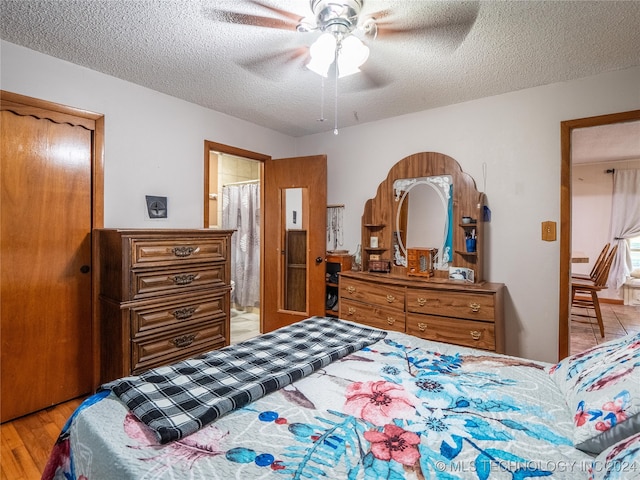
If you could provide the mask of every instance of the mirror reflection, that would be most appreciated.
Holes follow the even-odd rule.
[[[284,286],[281,307],[286,310],[300,312],[307,312],[307,297],[306,293],[307,277],[307,230],[304,224],[304,202],[305,196],[302,188],[283,189],[282,200],[282,217],[284,221],[284,236],[282,240],[284,244],[282,260],[283,264],[281,271],[283,276],[281,284]]]
[[[434,248],[438,250],[435,257],[434,268],[444,270],[448,269],[452,251],[452,235],[453,187],[451,175],[436,176],[410,178],[394,180],[394,199],[397,203],[394,233],[394,264],[400,266],[407,266],[407,248]]]

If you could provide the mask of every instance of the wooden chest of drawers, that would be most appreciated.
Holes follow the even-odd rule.
[[[428,281],[387,275],[358,272],[340,273],[340,295],[339,304],[340,318],[367,324],[378,328],[401,331],[423,338],[504,353],[503,284],[491,283],[468,284],[448,282]]]
[[[99,285],[100,363],[101,383],[132,374],[138,374],[150,368],[167,364],[229,344],[230,270],[230,258],[228,252],[232,231],[220,230],[130,230],[100,229],[95,231]]]

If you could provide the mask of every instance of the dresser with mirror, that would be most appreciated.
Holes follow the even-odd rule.
[[[362,218],[362,271],[349,271],[340,273],[339,290],[339,310],[341,318],[391,330],[403,331],[423,338],[504,353],[504,284],[484,281],[485,222],[490,218],[484,193],[478,191],[474,179],[462,170],[457,161],[446,155],[433,152],[424,152],[408,156],[395,164],[377,190],[376,196],[366,202]]]

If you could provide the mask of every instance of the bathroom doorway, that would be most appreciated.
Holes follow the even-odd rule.
[[[263,160],[258,155],[207,142],[208,148],[206,183],[207,201],[205,208],[205,228],[235,229],[231,239],[230,251],[231,257],[230,331],[230,342],[234,344],[260,334],[261,296],[261,238],[260,220],[263,195],[262,188]]]

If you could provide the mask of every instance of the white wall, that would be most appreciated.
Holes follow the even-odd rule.
[[[103,113],[106,119],[105,186],[105,225],[121,227],[150,227],[143,210],[145,193],[169,196],[169,219],[162,227],[198,227],[202,225],[203,143],[206,139],[278,157],[319,154],[328,155],[328,204],[344,204],[345,248],[353,251],[359,242],[360,220],[365,201],[372,197],[390,167],[405,156],[422,151],[438,151],[454,157],[476,181],[480,190],[486,191],[493,218],[487,229],[486,278],[506,285],[507,353],[555,362],[557,349],[559,242],[540,241],[540,222],[547,220],[559,221],[560,151],[560,121],[640,108],[640,67],[511,93],[340,130],[339,136],[328,133],[294,139],[231,117],[80,67],[2,41],[0,89]],[[486,162],[486,189],[483,179],[483,166]]]
[[[0,86],[3,90],[91,111],[105,115],[105,204],[104,219],[105,227],[146,228],[198,228],[203,227],[204,139],[280,158],[294,154],[295,141],[292,137],[120,80],[7,42],[1,41],[1,59]],[[145,194],[168,196],[168,219],[147,219]]]
[[[361,214],[366,200],[374,196],[377,188],[391,166],[404,157],[422,151],[436,151],[452,156],[476,181],[478,188],[486,192],[492,215],[491,223],[487,224],[486,276],[489,281],[506,283],[506,344],[508,353],[546,361],[556,361],[558,346],[559,277],[559,242],[541,241],[541,221],[560,221],[560,121],[631,110],[640,108],[640,67],[577,80],[518,91],[341,130],[338,136],[328,133],[298,139],[298,154],[306,155],[324,153],[328,155],[328,202],[344,204],[345,248],[353,252],[359,242]],[[485,162],[487,172],[485,189],[482,170]]]

